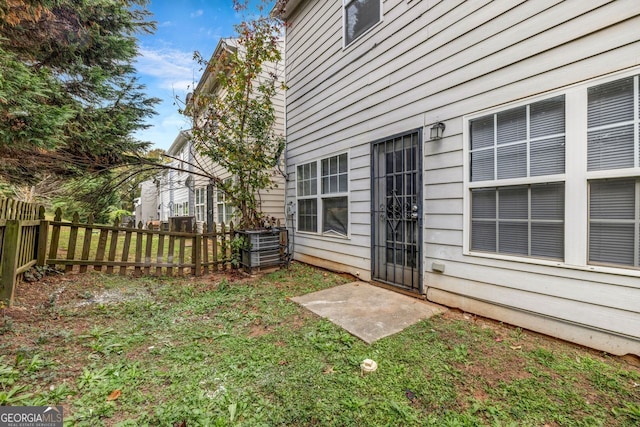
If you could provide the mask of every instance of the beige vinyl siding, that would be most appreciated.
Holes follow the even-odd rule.
[[[348,149],[349,155],[349,239],[337,239],[303,233],[296,233],[296,258],[317,257],[367,278],[370,274],[370,142],[423,126],[423,182],[424,208],[423,227],[425,286],[435,300],[493,315],[487,306],[500,306],[495,312],[530,328],[549,333],[559,330],[557,321],[570,326],[571,334],[561,337],[600,348],[614,348],[619,352],[640,352],[640,273],[631,270],[572,268],[551,262],[543,263],[463,255],[464,221],[463,116],[640,65],[640,3],[634,0],[565,2],[556,0],[516,1],[512,0],[426,1],[386,0],[383,4],[384,21],[347,48],[342,47],[341,1],[303,1],[288,19],[287,40],[287,84],[288,200],[295,200],[295,165]],[[428,141],[429,126],[438,120],[446,123],[445,138],[440,141]],[[614,338],[591,341],[583,326],[611,334]],[[445,274],[431,273],[432,262],[445,263]]]

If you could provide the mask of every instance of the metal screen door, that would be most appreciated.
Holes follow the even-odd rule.
[[[373,143],[372,150],[372,279],[415,292],[422,292],[421,279],[421,233],[422,201],[421,188],[422,184],[421,161],[421,129]]]

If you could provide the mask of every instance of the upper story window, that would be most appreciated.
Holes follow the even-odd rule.
[[[382,12],[381,0],[343,0],[344,16],[344,41],[345,47],[359,37],[376,24],[381,21],[382,17],[381,10]]]

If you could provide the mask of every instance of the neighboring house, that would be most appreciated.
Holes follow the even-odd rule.
[[[210,185],[210,180],[201,174],[197,174],[198,170],[224,180],[229,180],[234,178],[219,165],[199,154],[187,132],[181,132],[166,154],[184,161],[173,160],[173,166],[187,169],[186,173],[170,170],[165,173],[159,196],[162,206],[171,207],[168,214],[161,217],[163,221],[169,216],[178,216],[185,215],[194,216],[199,228],[205,222],[228,223],[233,220],[233,208],[229,205],[223,192],[219,191],[214,185]],[[284,222],[285,218],[284,209],[285,179],[282,173],[277,169],[272,172],[274,188],[258,193],[259,208],[266,217],[279,219]],[[235,49],[233,39],[221,39],[210,60],[211,67],[206,68],[192,95],[188,95],[187,104],[197,99],[200,93],[212,93],[219,90],[210,69],[217,69],[217,62],[221,61],[224,50]],[[284,135],[284,92],[279,90],[273,101],[277,117],[276,130],[279,134]],[[275,64],[265,67],[265,73],[279,73]],[[211,216],[207,215],[210,206]],[[187,111],[191,112],[188,104]]]
[[[171,167],[157,176],[157,219],[166,224],[171,217],[191,216],[195,218],[197,229],[202,230],[203,224],[211,222],[229,224],[234,219],[232,206],[227,202],[224,194],[215,187],[205,175],[214,176],[223,180],[234,179],[227,171],[199,153],[190,137],[189,131],[181,131],[166,153],[172,159],[169,163]],[[279,219],[284,223],[285,218],[284,209],[285,178],[277,168],[273,173],[274,188],[260,192],[258,196],[261,211],[266,217]],[[199,93],[209,93],[218,90],[210,70],[216,68],[216,61],[220,61],[224,51],[233,48],[233,40],[221,39],[210,60],[212,67],[207,67],[193,93],[187,96],[187,109],[189,113],[189,103],[196,99]],[[276,131],[284,135],[284,93],[279,91],[273,100],[277,118]],[[265,66],[265,73],[278,73],[277,65]]]
[[[190,139],[188,133],[182,131],[178,135],[166,153],[172,160],[168,163],[173,169],[168,169],[159,175],[158,195],[157,197],[158,203],[159,219],[163,222],[168,222],[170,217],[187,216],[194,216],[194,212],[193,208],[195,201],[194,177],[189,173],[193,168],[193,156]]]
[[[640,353],[640,30],[640,2],[633,0],[603,1],[516,1],[336,0],[330,1],[290,0],[285,2],[286,38],[287,207],[295,226],[295,258],[426,296],[428,300],[520,326],[616,354]]]

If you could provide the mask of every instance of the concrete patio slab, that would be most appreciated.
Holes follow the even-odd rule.
[[[357,337],[370,344],[379,339],[396,333],[421,320],[446,311],[444,307],[362,282],[355,282],[292,298],[293,301],[340,326]]]

